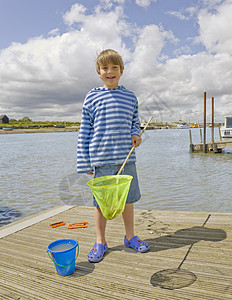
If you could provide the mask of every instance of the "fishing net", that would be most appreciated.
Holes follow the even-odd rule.
[[[95,178],[88,181],[88,185],[90,188],[100,208],[103,215],[106,219],[110,220],[122,214],[124,210],[128,193],[130,187],[131,181],[133,177],[129,175],[110,175],[108,176],[104,176]]]

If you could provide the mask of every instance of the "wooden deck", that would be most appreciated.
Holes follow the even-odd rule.
[[[141,238],[150,243],[151,249],[148,253],[142,254],[128,248],[123,245],[124,228],[121,216],[107,223],[107,240],[109,249],[102,262],[95,264],[88,263],[86,256],[92,247],[95,240],[94,212],[92,208],[72,206],[62,206],[0,228],[0,251],[1,255],[0,264],[0,299],[44,299],[48,300],[107,299],[126,299],[157,300],[205,299],[218,300],[232,299],[232,214],[161,211],[135,210],[135,220],[136,232]],[[75,271],[71,276],[58,276],[54,266],[46,253],[47,247],[52,241],[65,238],[73,238],[79,241],[80,247],[80,252]],[[67,225],[55,228],[50,228],[49,223],[63,220],[70,223],[82,221],[89,221],[89,228],[77,229],[67,229]]]

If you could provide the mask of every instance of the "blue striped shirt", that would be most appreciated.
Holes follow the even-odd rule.
[[[85,173],[93,171],[93,167],[112,164],[122,164],[127,156],[132,146],[131,143],[131,135],[140,135],[140,124],[138,116],[138,103],[137,99],[133,93],[122,86],[119,86],[114,89],[109,89],[101,87],[92,89],[86,96],[83,107],[81,125],[79,133],[77,151],[77,173]],[[127,162],[134,162],[136,161],[134,150]]]

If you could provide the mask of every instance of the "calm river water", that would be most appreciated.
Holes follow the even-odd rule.
[[[87,182],[92,176],[76,174],[76,147],[78,132],[70,133],[45,133],[23,134],[4,134],[0,135],[1,152],[0,161],[0,226],[21,218],[26,217],[58,205],[69,204],[92,206],[91,192],[87,186]],[[189,130],[183,129],[164,129],[162,130],[151,130],[144,133],[143,142],[140,147],[136,149],[138,174],[142,196],[141,200],[136,204],[136,208],[162,210],[221,212],[232,212],[231,182],[232,174],[232,154],[193,154],[189,152]],[[200,143],[199,129],[192,129],[193,143]],[[215,140],[219,140],[217,128],[215,129]],[[210,130],[208,130],[208,140],[210,140]]]

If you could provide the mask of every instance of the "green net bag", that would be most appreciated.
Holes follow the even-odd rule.
[[[133,177],[129,175],[110,175],[108,176],[104,176],[92,179],[88,181],[88,185],[90,188],[100,208],[103,215],[106,219],[110,220],[122,214],[124,210],[128,193],[130,187],[131,181]]]

